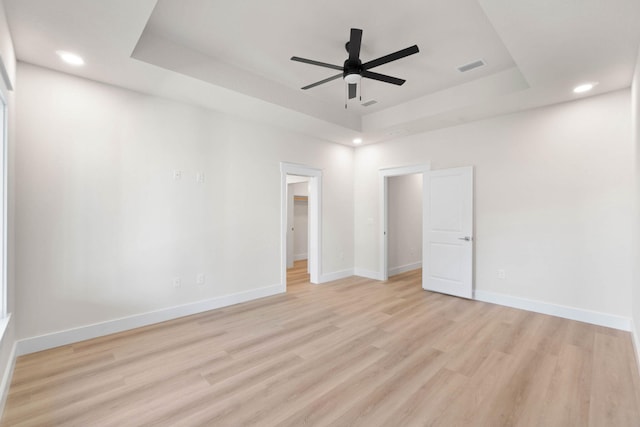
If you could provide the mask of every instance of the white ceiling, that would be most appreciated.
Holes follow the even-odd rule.
[[[345,0],[326,0],[319,2],[287,0],[256,1],[249,7],[243,2],[200,0],[173,1],[160,0],[153,12],[145,30],[206,55],[214,61],[237,67],[268,80],[296,89],[339,73],[333,70],[290,61],[292,54],[341,66],[347,56],[345,45],[352,27],[363,29],[363,40],[360,58],[365,62],[415,44],[422,50],[419,54],[378,67],[374,71],[407,79],[402,87],[365,79],[363,89],[364,101],[377,100],[377,104],[368,108],[356,103],[348,107],[361,114],[375,111],[513,67],[514,62],[477,2],[473,0],[433,0],[427,3],[422,0],[404,1],[401,7],[389,7],[389,0],[351,0],[345,14]],[[340,79],[309,90],[304,94],[338,107],[345,103],[345,83]],[[488,64],[485,68],[461,74],[455,67],[474,61],[482,57]],[[366,12],[383,10],[384,20],[379,12]]]
[[[370,143],[495,115],[575,99],[572,87],[584,81],[600,82],[588,96],[630,86],[640,40],[640,0],[517,0],[406,0],[393,4],[383,0],[322,1],[278,0],[259,2],[208,0],[121,0],[99,1],[73,0],[4,0],[18,59],[57,70],[238,115],[348,145],[356,135]],[[304,91],[298,88],[338,73],[332,70],[289,61],[293,55],[340,65],[347,57],[344,47],[351,27],[364,29],[361,58],[364,62],[417,43],[421,52],[373,70],[408,80],[400,87],[365,79],[362,88],[363,102],[376,99],[374,106],[364,107],[354,100],[344,109],[345,89],[341,79]],[[78,52],[88,63],[79,69],[61,63],[54,51],[62,49]],[[456,67],[479,59],[486,60],[487,66],[461,74]]]

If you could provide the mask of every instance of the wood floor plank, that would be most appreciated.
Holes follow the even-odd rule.
[[[541,425],[538,418],[544,408],[545,402],[545,394],[548,389],[556,364],[556,357],[534,351],[529,350],[512,359],[512,365],[505,370],[510,374],[502,377],[502,381],[497,391],[491,395],[476,415],[479,425],[512,427],[510,426],[534,426]]]
[[[414,352],[411,363],[394,369],[394,375],[378,386],[370,390],[362,390],[363,396],[343,414],[330,424],[330,426],[368,426],[377,425],[387,414],[396,410],[426,382],[430,380],[446,362],[446,355],[440,351],[429,347],[422,347]]]
[[[414,350],[420,347],[421,343],[414,341],[411,348],[399,346],[389,350],[388,354],[356,375],[352,375],[336,387],[316,399],[277,425],[282,426],[317,425],[326,425],[335,420],[338,414],[343,414],[358,401],[362,398],[363,391],[375,389],[387,381],[406,365],[414,362],[415,358],[422,355]]]
[[[450,405],[450,400],[451,396],[455,396],[468,386],[470,380],[466,377],[443,367],[432,378],[424,383],[420,388],[405,399],[403,404],[387,417],[383,419],[379,424],[385,426],[396,425],[400,426],[419,425],[427,425],[438,423],[440,418],[447,410]]]
[[[625,346],[622,341],[625,337],[615,337],[610,334],[597,332],[595,336],[592,375],[592,381],[589,418],[590,425],[639,426],[640,414],[635,397],[637,392],[634,388],[634,384],[632,378],[633,372],[628,362],[628,354],[624,350]]]
[[[475,373],[469,379],[464,388],[457,393],[447,395],[447,402],[448,410],[431,420],[427,424],[441,427],[458,426],[474,426],[479,425],[477,416],[499,392],[512,373],[514,364],[513,356],[498,352],[492,352],[483,362]]]
[[[357,276],[320,285],[310,285],[305,262],[297,262],[289,274],[287,293],[207,312],[33,354],[18,358],[0,426],[243,426],[361,425],[366,426],[640,426],[640,382],[630,333],[427,291],[421,289],[421,270],[402,273],[382,283]]]
[[[591,388],[593,355],[590,351],[571,344],[562,346],[549,388],[546,393],[545,402],[541,418],[541,425],[552,427],[574,426],[589,425],[590,392]]]

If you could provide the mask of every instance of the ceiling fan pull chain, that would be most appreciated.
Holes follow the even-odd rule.
[[[345,83],[344,88],[345,86],[345,109],[348,109],[349,95],[349,84]]]

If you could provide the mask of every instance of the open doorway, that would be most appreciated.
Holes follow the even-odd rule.
[[[309,184],[310,178],[305,176],[291,175],[287,175],[287,282],[288,286],[309,282],[309,265],[308,261],[309,247],[309,225],[308,214]]]
[[[383,169],[379,170],[380,182],[380,224],[381,228],[380,233],[381,238],[380,247],[380,279],[386,281],[391,276],[417,270],[420,275],[417,280],[424,288],[424,277],[419,269],[426,264],[425,260],[426,252],[425,225],[428,214],[428,188],[430,164]],[[400,221],[407,221],[406,209],[408,205],[413,206],[413,211],[410,216],[412,223],[404,224]],[[392,257],[390,261],[390,243],[396,247],[392,249]],[[394,234],[390,239],[390,232]]]
[[[309,276],[308,282],[315,284],[320,283],[321,249],[321,210],[322,174],[321,170],[305,166],[282,162],[280,166],[281,172],[281,292],[287,292],[287,270],[296,266],[296,254],[300,258],[306,257],[306,264],[301,258],[298,270]],[[295,200],[296,192],[300,192],[299,199],[300,217],[304,217],[302,213],[306,207],[306,234],[304,231],[305,225],[298,225],[299,236],[298,248],[296,252]],[[306,188],[306,201],[303,193]],[[305,243],[307,248],[305,254],[304,247]]]
[[[393,177],[415,174],[422,175],[422,289],[467,298],[473,298],[473,167],[469,166],[431,171],[429,164],[413,166],[383,169],[379,170],[380,184],[380,263],[381,267],[380,280],[389,280],[389,261],[388,257],[389,241],[388,235],[389,219],[389,180]]]
[[[399,280],[410,280],[421,284],[422,252],[422,241],[423,237],[422,226],[422,193],[423,179],[422,174],[408,174],[406,175],[392,176],[388,178],[387,187],[388,206],[387,211],[387,229],[388,249],[387,253],[388,277],[391,278],[400,275]]]

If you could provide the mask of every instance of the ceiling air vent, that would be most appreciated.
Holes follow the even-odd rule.
[[[457,68],[459,72],[466,72],[479,67],[485,66],[487,64],[481,59],[476,61],[457,67]]]
[[[397,137],[409,134],[407,129],[399,128],[401,129],[396,129],[389,132],[384,135],[389,138],[393,137]]]
[[[367,107],[377,103],[377,101],[375,100],[371,100],[369,101],[368,101],[364,103],[362,103],[362,106]]]

